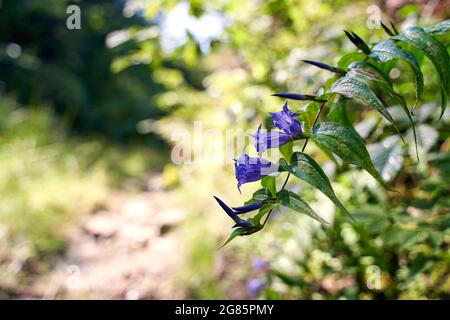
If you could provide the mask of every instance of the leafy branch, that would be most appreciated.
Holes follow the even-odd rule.
[[[363,140],[355,130],[347,114],[346,107],[348,101],[356,99],[375,110],[392,125],[402,141],[406,144],[399,127],[387,107],[385,99],[375,92],[375,88],[382,92],[399,106],[411,124],[417,160],[419,162],[418,142],[414,119],[415,110],[424,90],[423,74],[419,62],[423,56],[427,57],[433,65],[438,76],[441,95],[441,105],[440,118],[444,114],[447,104],[450,85],[450,59],[447,51],[450,22],[447,20],[429,28],[411,27],[399,33],[393,24],[389,27],[381,25],[390,39],[372,45],[368,44],[354,32],[345,31],[346,36],[361,51],[346,54],[341,58],[336,67],[310,60],[302,61],[333,73],[334,83],[321,95],[293,93],[277,93],[273,95],[287,100],[304,101],[321,105],[310,124],[304,115],[293,113],[286,102],[280,112],[270,112],[276,130],[266,131],[259,127],[254,137],[258,157],[253,158],[245,154],[235,160],[235,174],[238,181],[238,189],[243,184],[260,180],[262,186],[243,207],[229,208],[223,201],[215,197],[222,208],[235,221],[234,230],[224,245],[236,237],[254,233],[264,228],[273,210],[280,205],[309,216],[322,223],[327,222],[318,214],[298,195],[286,189],[289,178],[293,176],[307,183],[327,196],[339,210],[351,217],[350,213],[338,199],[326,174],[315,160],[304,152],[310,139],[321,149],[331,156],[336,155],[345,163],[356,165],[368,172],[387,190],[395,191],[382,177],[373,162]],[[404,97],[396,91],[388,74],[398,60],[405,62],[412,70],[414,77],[416,99],[413,107],[409,108]],[[279,148],[283,156],[276,164],[267,161],[261,156],[269,148]],[[276,185],[277,176],[283,172],[288,173],[281,187],[278,191]],[[329,109],[328,118],[333,122],[318,122],[324,111],[326,105]],[[299,140],[304,140],[303,146],[300,152],[293,152],[292,145]],[[243,220],[240,215],[258,210],[253,217]]]

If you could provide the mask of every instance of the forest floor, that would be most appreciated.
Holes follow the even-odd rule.
[[[180,299],[184,297],[184,290],[176,290],[173,284],[173,279],[177,272],[177,267],[180,263],[179,247],[181,239],[175,229],[183,221],[183,210],[169,207],[165,191],[160,188],[152,186],[151,182],[160,179],[156,176],[150,183],[146,191],[132,194],[125,192],[113,194],[103,209],[83,217],[79,227],[75,228],[69,237],[69,245],[65,255],[56,260],[51,271],[37,278],[32,286],[30,295],[46,299],[62,298],[67,299]]]

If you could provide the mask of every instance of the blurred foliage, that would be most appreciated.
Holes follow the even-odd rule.
[[[20,108],[10,100],[3,99],[0,103],[1,114],[0,119],[0,157],[2,165],[0,176],[0,240],[2,244],[0,248],[0,297],[28,281],[27,275],[47,270],[49,257],[65,249],[68,228],[72,227],[82,213],[92,211],[104,202],[109,190],[106,173],[105,165],[91,165],[100,145],[92,142],[68,141],[66,131],[62,125],[55,122],[50,109]],[[86,193],[86,185],[90,186],[90,191]]]
[[[78,225],[81,217],[85,214],[99,210],[104,206],[110,193],[118,187],[132,191],[141,188],[140,181],[132,182],[150,169],[160,168],[166,160],[165,155],[157,153],[153,149],[143,150],[132,146],[126,147],[115,146],[101,139],[91,140],[71,137],[66,123],[60,121],[53,113],[50,107],[32,106],[25,108],[9,98],[3,98],[0,102],[0,157],[3,169],[0,174],[0,241],[0,298],[17,295],[30,282],[30,276],[48,271],[55,255],[63,253],[66,248],[68,236],[71,229]],[[128,185],[123,185],[123,181],[128,181]]]
[[[132,51],[137,45],[132,42],[119,48],[110,48],[105,45],[108,34],[121,28],[148,25],[145,20],[138,17],[127,18],[122,15],[123,2],[106,0],[94,1],[43,0],[7,0],[1,2],[0,19],[0,46],[2,53],[0,57],[0,82],[3,93],[13,93],[21,104],[28,105],[50,104],[71,126],[84,134],[88,133],[103,136],[113,140],[125,143],[144,141],[159,147],[163,146],[154,135],[144,135],[136,129],[140,121],[161,116],[164,113],[151,103],[152,95],[162,91],[163,87],[153,82],[148,66],[136,65],[120,72],[113,72],[110,67],[113,60],[124,53]],[[66,10],[69,5],[74,3],[80,6],[81,14],[81,29],[69,30],[66,26],[66,20],[69,16]],[[10,45],[20,46],[18,56],[11,56],[5,53]]]

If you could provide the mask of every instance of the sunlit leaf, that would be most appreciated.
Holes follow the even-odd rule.
[[[355,62],[359,62],[364,60],[365,58],[366,60],[366,56],[364,53],[358,52],[350,52],[341,57],[339,61],[338,60],[338,65],[340,68],[347,69],[347,68],[351,63]]]
[[[293,142],[291,141],[285,144],[280,147],[279,148],[280,152],[284,158],[288,161],[290,161],[293,151]]]
[[[276,195],[276,188],[275,177],[271,176],[265,176],[261,181],[261,186],[264,188],[268,189],[273,197],[277,196]]]

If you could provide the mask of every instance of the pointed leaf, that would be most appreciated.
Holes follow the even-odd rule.
[[[290,165],[286,167],[286,171],[290,172],[291,174],[308,183],[323,193],[340,209],[347,214],[351,215],[350,214],[337,198],[330,182],[324,171],[322,169],[313,159],[304,153],[300,152],[295,152],[293,155],[292,160]]]
[[[363,141],[357,133],[353,130],[335,123],[327,122],[323,122],[314,127],[311,138],[319,145],[330,150],[338,156],[345,162],[358,165],[368,172],[381,184],[387,188],[386,184],[382,179],[379,173],[375,168],[366,148]]]
[[[396,130],[400,135],[400,132],[394,121],[392,117],[384,105],[366,83],[353,77],[345,77],[340,79],[334,83],[329,92],[337,93],[347,98],[357,98],[370,106],[374,108],[390,122],[391,122]]]
[[[441,83],[441,118],[445,110],[447,104],[450,82],[450,59],[447,51],[444,45],[427,33],[422,28],[416,27],[410,27],[400,34],[392,38],[410,44],[425,54],[431,61],[437,70]]]
[[[254,217],[250,219],[256,226],[261,226],[261,219],[267,214],[273,210],[273,209],[277,204],[274,202],[267,202],[261,207],[259,211]]]
[[[450,32],[450,19],[446,20],[445,20],[435,25],[424,29],[427,33],[429,33],[433,35],[442,35]]]
[[[416,101],[420,98],[423,92],[424,82],[423,75],[415,56],[410,53],[405,51],[398,46],[393,42],[389,40],[378,43],[378,44],[374,46],[370,55],[369,56],[373,59],[378,62],[387,62],[396,59],[402,60],[406,62],[410,66],[414,73],[415,77],[416,97]]]
[[[358,52],[351,52],[346,54],[341,57],[337,64],[338,64],[339,67],[345,69],[352,63],[358,61],[363,61],[367,57],[364,53]]]
[[[297,195],[295,193],[285,190],[281,190],[277,195],[277,199],[280,203],[282,205],[301,213],[305,214],[318,221],[324,223],[328,223],[324,219],[319,216],[312,208]]]
[[[244,234],[245,233],[245,229],[240,227],[235,229],[234,229],[227,239],[225,241],[219,248],[220,249],[222,248],[230,242],[235,238]]]
[[[348,77],[356,78],[365,81],[369,81],[375,84],[392,99],[399,104],[405,113],[412,127],[416,152],[417,161],[419,161],[419,158],[417,146],[417,139],[415,125],[410,111],[403,96],[395,92],[393,87],[391,83],[384,80],[382,76],[370,70],[359,68],[357,69],[350,70],[347,74]],[[400,136],[403,141],[405,140]]]
[[[275,177],[271,176],[265,176],[261,181],[261,186],[268,189],[274,198],[276,195],[276,188]]]

